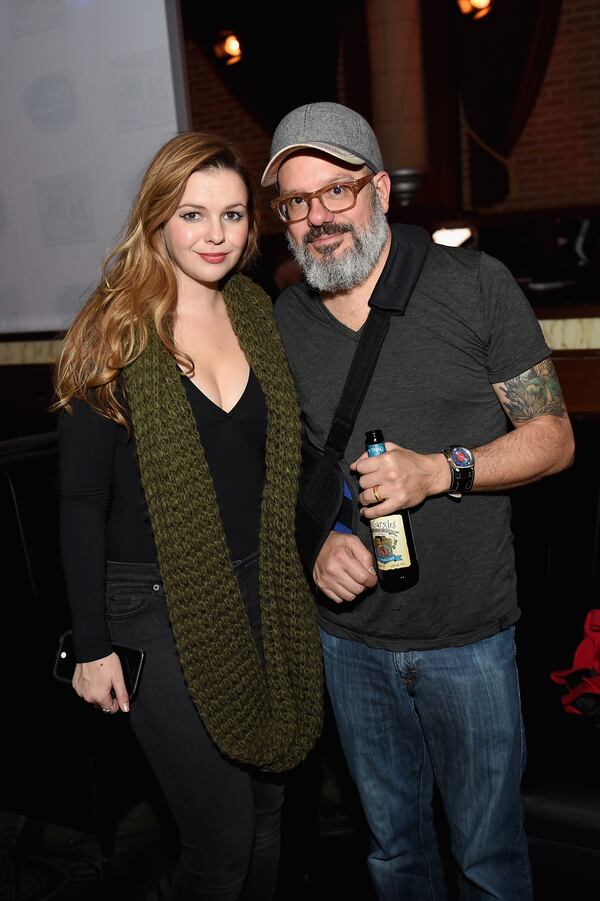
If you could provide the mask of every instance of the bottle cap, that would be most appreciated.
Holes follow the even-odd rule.
[[[365,431],[365,441],[367,445],[374,444],[380,444],[384,443],[384,439],[382,430],[377,429]]]

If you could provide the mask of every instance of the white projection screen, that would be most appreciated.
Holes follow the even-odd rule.
[[[174,134],[190,127],[177,0],[0,0],[0,335],[57,334],[65,329],[97,281],[101,263],[120,233],[142,173],[157,149]]]

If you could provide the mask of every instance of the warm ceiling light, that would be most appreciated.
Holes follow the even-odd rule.
[[[224,59],[227,65],[231,65],[240,61],[242,57],[242,52],[239,40],[233,32],[226,31],[219,34],[219,40],[214,46],[214,52],[218,59]]]
[[[463,14],[470,15],[475,19],[479,19],[488,14],[491,10],[492,4],[492,0],[457,0],[458,6]]]

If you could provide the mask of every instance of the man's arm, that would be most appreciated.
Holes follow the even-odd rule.
[[[574,458],[574,441],[572,429],[553,364],[548,358],[516,377],[492,386],[507,416],[514,427],[511,431],[487,444],[474,448],[475,476],[473,491],[505,490],[530,483],[569,467]],[[361,513],[367,519],[389,514],[400,508],[414,507],[428,497],[447,492],[450,486],[450,469],[443,453],[420,454],[387,442],[387,453],[374,457],[362,456],[350,467],[359,473]],[[318,588],[337,603],[352,600],[376,581],[371,554],[358,537],[331,533],[316,561],[312,576]],[[384,500],[375,504],[374,484]]]
[[[548,358],[514,378],[492,386],[507,416],[514,427],[511,431],[487,444],[472,449],[475,457],[475,478],[472,491],[488,491],[505,490],[530,483],[569,467],[574,458],[574,441],[572,429],[553,364]],[[448,491],[450,484],[450,471],[443,453],[419,454],[386,442],[388,453],[375,457],[364,455],[350,466],[360,474],[360,489],[359,502],[365,506],[361,513],[368,519],[388,514],[401,507],[414,507],[428,497]],[[377,505],[373,491],[374,485],[385,500]]]
[[[474,449],[476,464],[474,489],[479,491],[507,489],[526,484],[561,471],[572,464],[574,456],[574,436],[553,363],[548,358],[515,378],[493,385],[496,394],[514,428],[511,432],[482,447]]]

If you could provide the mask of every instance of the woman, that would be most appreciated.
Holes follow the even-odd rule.
[[[304,758],[319,735],[322,714],[321,661],[313,601],[292,539],[300,447],[298,406],[267,296],[240,271],[256,254],[257,206],[253,185],[236,149],[216,136],[190,132],[177,136],[160,149],[146,171],[123,238],[106,261],[100,283],[67,334],[56,377],[61,479],[61,542],[78,663],[72,685],[79,696],[108,715],[130,709],[119,660],[110,641],[144,649],[146,656],[138,694],[131,703],[130,723],[154,769],[179,827],[182,853],[173,881],[172,898],[267,899],[273,896],[277,872],[284,773]]]

